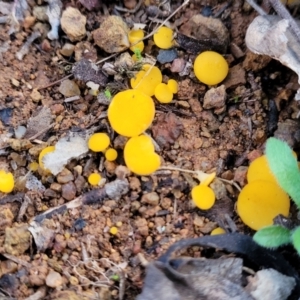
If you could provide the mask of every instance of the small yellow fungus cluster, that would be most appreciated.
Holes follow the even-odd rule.
[[[155,89],[155,93],[154,93],[157,100],[162,103],[169,103],[171,102],[173,98],[173,94],[178,92],[178,84],[175,80],[171,79],[170,79],[167,84],[163,83],[158,84]]]
[[[199,80],[205,84],[210,85],[215,85],[223,81],[226,77],[229,71],[228,64],[221,54],[213,51],[205,51],[198,55],[195,60],[194,65],[194,71],[195,75]]]
[[[49,146],[45,148],[40,152],[38,160],[40,168],[45,171],[47,172],[51,172],[49,170],[45,169],[43,161],[43,157],[47,154],[51,152],[55,151],[55,146]]]
[[[130,50],[134,52],[135,52],[137,48],[141,53],[144,49],[144,43],[145,42],[141,41],[144,37],[144,31],[141,29],[137,29],[139,30],[131,30],[128,35],[128,38],[131,45]]]
[[[154,95],[156,86],[162,82],[162,74],[159,68],[155,66],[153,66],[149,64],[144,64],[142,70],[138,72],[134,78],[132,78],[130,82],[133,89],[138,90],[148,95],[148,96],[152,96]]]
[[[269,168],[266,156],[264,155],[252,161],[249,167],[247,175],[248,184],[244,186],[238,197],[237,206],[237,211],[240,217],[245,224],[254,230],[258,230],[266,226],[272,225],[275,217],[280,214],[287,217],[289,213],[290,203],[289,196],[281,189],[271,171]]]
[[[155,107],[152,98],[144,93],[137,89],[130,89],[118,93],[112,100],[108,109],[108,118],[111,125],[114,130],[119,134],[124,136],[129,137],[137,136],[144,132],[151,124],[154,118],[155,112]]]
[[[9,172],[5,172],[4,170],[0,170],[0,192],[7,193],[13,192],[12,191],[14,187],[14,179],[13,174]]]
[[[163,49],[168,49],[172,47],[174,43],[173,42],[173,30],[165,26],[161,26],[154,35],[153,37],[155,45],[160,48]]]
[[[93,186],[97,186],[99,183],[101,179],[101,175],[97,173],[91,173],[88,178],[88,182]]]
[[[155,153],[154,145],[153,144],[151,138],[145,135],[139,135],[141,136],[136,136],[129,139],[125,146],[124,151],[124,156],[125,162],[128,168],[133,172],[139,175],[148,175],[154,172],[159,168],[161,163],[159,155]]]
[[[113,161],[117,159],[118,154],[116,150],[112,148],[108,148],[110,149],[107,149],[105,153],[105,157],[107,161]]]
[[[215,202],[215,194],[213,190],[209,187],[208,186],[212,181],[215,177],[216,175],[215,173],[209,174],[201,173],[200,179],[201,183],[193,188],[191,193],[193,202],[199,209],[206,210],[210,209],[214,204]]]

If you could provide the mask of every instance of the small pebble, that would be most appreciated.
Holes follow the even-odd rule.
[[[76,195],[76,187],[74,183],[72,182],[71,182],[64,184],[62,187],[62,197],[67,200],[69,201],[74,199]]]
[[[178,55],[176,49],[172,48],[173,49],[164,50],[160,50],[158,56],[157,55],[157,60],[162,64],[166,63],[171,62],[175,59],[176,59]]]
[[[154,206],[158,205],[159,201],[159,196],[156,192],[153,192],[145,194],[142,196],[141,202],[143,203],[146,203],[150,205]]]
[[[46,284],[47,286],[52,288],[56,288],[62,285],[63,283],[63,279],[61,275],[57,272],[53,271],[50,271],[47,276],[46,279]]]
[[[205,97],[204,95],[203,107],[204,109],[219,108],[223,107],[225,105],[225,101],[227,96],[226,92],[225,87],[226,86],[222,85],[216,88],[212,88],[206,92]]]
[[[30,97],[32,100],[32,101],[36,103],[40,101],[42,97],[40,93],[37,89],[33,89],[33,90],[30,95]]]
[[[19,125],[15,130],[15,138],[17,139],[21,139],[23,138],[25,134],[27,129],[25,128],[27,127],[23,126]]]
[[[57,175],[57,179],[58,183],[62,184],[67,183],[74,180],[74,176],[73,176],[72,172],[65,168]]]
[[[61,24],[62,30],[66,33],[68,37],[72,42],[81,40],[85,37],[86,33],[86,17],[80,13],[81,12],[77,9],[69,6],[62,14],[61,20]]]
[[[67,79],[63,81],[62,81],[59,88],[59,92],[62,94],[66,97],[70,97],[78,95],[80,95],[80,90],[77,84],[72,80]]]
[[[61,54],[67,57],[70,57],[74,52],[75,46],[73,44],[67,43],[65,44],[64,45],[60,51]]]
[[[182,58],[175,58],[172,63],[170,71],[174,73],[179,73],[183,71],[186,63],[184,59]]]

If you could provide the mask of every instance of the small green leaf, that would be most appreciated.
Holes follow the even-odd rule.
[[[292,242],[294,247],[297,251],[300,256],[300,226],[296,228],[293,232],[291,238],[292,238]]]
[[[267,248],[276,248],[285,244],[291,243],[290,242],[290,230],[286,228],[279,225],[271,225],[273,226],[268,226],[263,228],[256,232],[254,236],[253,235],[253,240],[260,245]]]
[[[269,138],[266,144],[266,155],[269,166],[280,186],[293,200],[296,204],[299,210],[300,208],[300,191],[299,187],[300,183],[300,173],[298,168],[298,164],[296,159],[293,155],[292,150],[287,143],[275,138]]]

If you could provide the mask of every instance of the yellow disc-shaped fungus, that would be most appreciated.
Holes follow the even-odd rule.
[[[178,84],[176,80],[172,79],[170,79],[169,81],[168,79],[167,85],[169,89],[170,89],[173,94],[176,94],[178,91]]]
[[[161,83],[157,85],[155,89],[155,94],[154,94],[157,100],[162,103],[169,103],[171,102],[173,98],[173,94],[168,86],[164,83]]]
[[[173,30],[165,26],[162,26],[162,27],[158,29],[156,33],[155,33],[153,37],[155,45],[158,47],[162,49],[168,49],[172,47],[173,45]]]
[[[213,229],[210,234],[213,235],[225,234],[226,232],[223,228],[219,227],[218,227],[214,229]]]
[[[111,125],[114,130],[119,134],[124,136],[129,137],[137,136],[145,131],[151,124],[154,118],[155,110],[154,102],[151,97],[145,94],[138,90],[130,90],[123,91],[116,94],[112,100],[108,109],[108,118]]]
[[[111,227],[109,231],[112,235],[116,235],[118,232],[118,228],[114,226],[112,227]]]
[[[274,176],[269,167],[267,159],[265,155],[262,155],[254,160],[250,165],[247,174],[247,179],[248,183],[250,183],[257,180],[264,180],[272,182],[277,184],[277,182]]]
[[[39,160],[39,164],[42,169],[46,171],[45,166],[44,168],[43,158],[45,155],[51,152],[55,151],[55,146],[49,146],[45,148],[40,152],[38,162]]]
[[[0,192],[6,193],[10,193],[13,189],[14,187],[14,179],[13,174],[9,172],[5,172],[4,170],[0,170]]]
[[[97,173],[91,173],[88,178],[88,182],[93,186],[94,186],[98,185],[101,179],[101,175]]]
[[[105,133],[95,133],[90,137],[88,141],[88,145],[89,149],[95,152],[99,152],[104,151],[106,150],[110,143],[110,139],[108,135]]]
[[[116,159],[118,155],[117,151],[115,149],[111,148],[110,148],[105,152],[105,156],[106,160],[111,161],[117,160]]]
[[[156,171],[160,166],[161,161],[159,155],[155,153],[154,145],[153,144],[151,138],[145,135],[141,135],[139,136],[133,137],[129,139],[125,146],[124,151],[124,156],[125,162],[130,171],[139,175],[148,175]]]
[[[200,209],[204,210],[208,210],[209,209],[214,205],[215,201],[215,195],[213,190],[209,187],[205,185],[198,185],[193,188],[191,193],[192,195],[192,199],[197,207]]]
[[[33,172],[38,170],[39,164],[35,161],[33,162],[32,162],[28,165],[28,169]]]
[[[154,94],[155,89],[158,84],[162,82],[162,75],[160,70],[156,66],[148,65],[150,64],[145,64],[142,69],[142,70],[137,73],[134,79],[133,77],[130,82],[133,89],[137,89],[150,96],[153,96]]]
[[[205,51],[198,55],[195,60],[194,65],[194,72],[197,78],[202,82],[208,85],[215,85],[223,81],[226,77],[228,73],[228,64],[221,54],[213,51]]]
[[[272,182],[263,180],[256,180],[246,185],[242,190],[239,195],[237,203],[237,212],[244,223],[251,228],[255,230],[259,230],[263,227],[268,226],[273,224],[273,220],[277,215],[281,214],[287,217],[289,212],[290,203],[289,196],[276,184]]]

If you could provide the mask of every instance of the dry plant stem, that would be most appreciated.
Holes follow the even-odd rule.
[[[42,130],[34,135],[28,138],[29,141],[36,139],[38,137],[53,127],[54,127],[55,123],[50,124],[47,128],[46,128]]]
[[[292,30],[297,37],[299,42],[300,42],[300,29],[298,25],[294,19],[286,8],[280,1],[281,0],[269,0],[270,3],[279,16],[289,21],[290,26]]]
[[[237,183],[232,180],[228,180],[221,178],[218,177],[218,179],[224,182],[234,186],[234,188],[235,186],[240,193],[241,191],[241,189]]]
[[[268,14],[253,0],[247,0],[248,4],[249,3],[261,16],[266,15]]]

